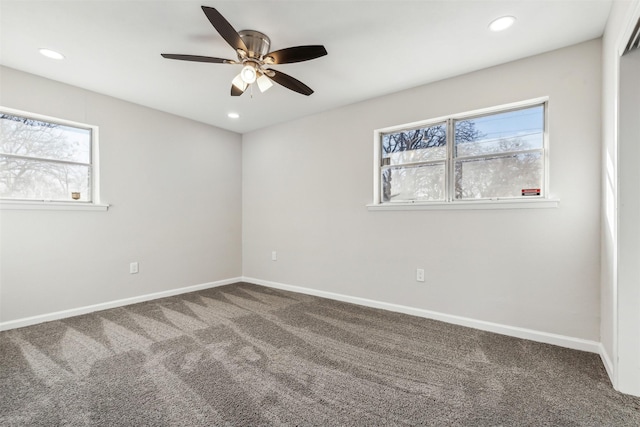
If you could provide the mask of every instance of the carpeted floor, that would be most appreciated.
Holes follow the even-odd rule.
[[[440,322],[247,284],[240,283],[0,333],[0,426],[64,425],[191,426],[335,425],[532,426],[640,426],[640,399],[614,392],[597,355],[503,336]]]

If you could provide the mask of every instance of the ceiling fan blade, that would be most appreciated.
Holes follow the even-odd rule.
[[[321,45],[309,45],[307,46],[299,46],[287,48],[268,53],[265,57],[265,62],[275,64],[282,64],[300,62],[318,58],[327,54],[325,47]]]
[[[236,30],[231,25],[215,8],[204,6],[202,6],[202,9],[209,20],[214,27],[227,43],[236,50],[241,50],[247,53],[247,47]]]
[[[296,79],[288,75],[273,69],[269,69],[269,77],[277,83],[291,90],[302,94],[308,96],[315,92],[303,83]]]
[[[227,63],[232,64],[236,63],[236,61],[225,59],[213,57],[192,55],[174,54],[161,54],[162,57],[169,59],[181,60],[190,61],[200,62],[217,63]]]
[[[243,94],[246,90],[248,88],[249,84],[248,84],[242,80],[241,74],[239,74],[232,80],[231,95],[232,96],[239,96]]]
[[[247,89],[243,90],[232,84],[231,89],[231,96],[241,96],[244,92]]]

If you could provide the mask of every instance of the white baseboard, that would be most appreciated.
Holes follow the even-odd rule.
[[[482,330],[533,341],[555,345],[572,349],[602,354],[599,342],[518,327],[479,320],[406,306],[340,294],[308,288],[274,282],[243,276],[242,281],[249,283],[305,294],[381,309],[402,313]]]
[[[133,297],[87,306],[40,315],[3,322],[0,322],[0,331],[18,328],[55,320],[76,316],[93,312],[147,301],[172,296],[240,282],[243,278],[237,277],[233,278],[201,284],[174,289]]]
[[[608,374],[613,381],[613,364],[601,343],[593,341],[523,328],[484,321],[412,307],[330,292],[247,277],[238,277],[223,280],[164,291],[87,306],[19,319],[4,322],[0,322],[0,331],[12,329],[89,313],[98,311],[201,290],[230,284],[242,281],[258,285],[316,296],[381,309],[402,313],[501,334],[564,347],[584,351],[600,354]]]

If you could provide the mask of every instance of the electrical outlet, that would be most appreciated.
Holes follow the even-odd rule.
[[[130,274],[137,274],[139,271],[139,266],[138,262],[133,262],[131,263],[130,264]]]
[[[420,282],[424,282],[425,280],[425,275],[424,269],[418,268],[416,271],[416,281]]]
[[[271,257],[272,261],[277,261],[277,253],[276,251],[272,251],[272,255]]]

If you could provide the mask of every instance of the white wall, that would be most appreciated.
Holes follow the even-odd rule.
[[[610,370],[617,370],[617,278],[616,273],[618,184],[617,85],[619,38],[640,0],[614,3],[602,44],[603,181],[601,274],[598,261],[600,181],[599,125],[600,121],[600,41],[593,41],[261,130],[244,136],[241,150],[239,135],[0,66],[0,105],[100,126],[103,201],[112,204],[109,212],[0,211],[0,324],[18,319],[236,277],[244,276],[413,307],[603,342]],[[551,193],[561,199],[560,208],[549,210],[375,212],[366,211],[372,192],[372,129],[546,95],[550,96],[551,158]],[[427,269],[427,284],[414,282],[415,267]],[[140,261],[140,274],[128,275],[128,262]],[[270,261],[271,251],[278,250],[278,262]],[[623,342],[633,342],[633,336],[621,336]]]
[[[111,205],[107,212],[61,211],[0,211],[0,323],[132,297],[241,276],[241,135],[7,68],[0,68],[0,105],[31,112],[99,126],[102,200]],[[128,269],[131,261],[140,262],[140,274],[130,276]]]
[[[601,41],[593,41],[319,114],[243,135],[243,270],[246,277],[380,301],[589,340],[600,341],[600,165]],[[372,201],[373,150],[372,133],[379,128],[543,96],[550,96],[549,109],[551,164],[551,193],[562,200],[558,209],[372,212],[364,206]],[[426,284],[415,282],[415,268],[426,268]],[[278,251],[278,261],[271,261],[271,250]]]
[[[640,346],[638,338],[640,334],[640,272],[637,260],[640,255],[640,249],[637,244],[640,233],[637,227],[639,213],[637,164],[640,157],[637,146],[638,137],[638,79],[640,64],[626,56],[621,67],[620,53],[630,36],[630,32],[640,17],[640,0],[627,1],[614,1],[603,38],[603,178],[602,269],[601,340],[610,366],[609,370],[616,388],[621,391],[640,396]],[[620,93],[635,95],[636,99],[621,99]],[[623,78],[622,87],[620,79],[622,73]],[[635,93],[631,90],[635,83]]]
[[[640,50],[635,50],[622,58],[620,62],[619,153],[618,163],[620,176],[619,185],[619,200],[618,271],[618,335],[623,338],[618,340],[619,371],[626,374],[618,376],[618,384],[620,389],[640,395],[640,265],[637,261],[640,257],[640,199],[638,195],[640,188],[640,115]]]
[[[615,143],[617,100],[615,85],[617,85],[617,54],[615,46],[619,31],[625,17],[627,2],[613,2],[603,39],[603,86],[602,125],[603,139],[602,158],[603,176],[601,242],[602,246],[601,265],[601,341],[609,362],[610,375],[613,375],[613,364],[616,353],[615,334],[616,324],[615,313],[616,297],[615,292],[616,270],[616,245],[617,223],[617,148]]]

